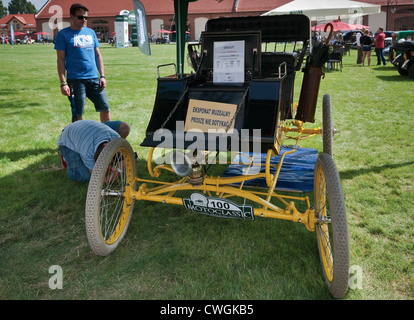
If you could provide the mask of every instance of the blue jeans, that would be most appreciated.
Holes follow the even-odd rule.
[[[86,167],[78,153],[68,148],[63,146],[59,146],[59,149],[67,164],[67,171],[68,177],[72,180],[83,182],[86,182],[90,180],[91,174],[88,168]]]
[[[385,59],[383,55],[383,48],[375,48],[376,53],[377,57],[377,65],[380,65],[382,61],[385,66],[386,62]]]
[[[110,111],[110,107],[107,100],[105,89],[101,90],[98,77],[93,79],[68,79],[67,81],[69,86],[73,89],[74,97],[74,101],[76,109],[76,115],[81,117],[84,113],[84,109],[86,97],[91,100],[94,104],[95,108],[97,112]],[[69,101],[71,98],[69,96]]]

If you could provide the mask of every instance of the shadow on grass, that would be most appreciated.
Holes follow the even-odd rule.
[[[0,159],[1,159],[5,158],[10,160],[11,161],[17,161],[21,159],[23,159],[30,156],[37,156],[46,153],[58,153],[57,148],[56,149],[50,148],[39,148],[41,149],[23,150],[21,151],[3,152],[0,151]]]
[[[379,173],[385,170],[391,169],[395,169],[412,165],[414,164],[414,161],[408,161],[410,162],[406,162],[394,164],[385,164],[381,166],[374,166],[366,168],[361,168],[348,170],[340,171],[339,173],[341,177],[341,180],[352,179],[357,176],[374,173]]]
[[[12,166],[21,166],[25,168],[0,178],[0,193],[5,196],[0,197],[0,250],[2,254],[0,261],[0,270],[2,281],[0,288],[0,297],[6,297],[11,300],[16,299],[39,299],[43,297],[50,298],[54,296],[48,286],[48,268],[54,264],[65,265],[65,259],[84,245],[86,238],[82,223],[87,185],[69,181],[64,170],[60,166],[57,150],[55,155],[47,155],[39,161],[28,166],[24,166],[24,156],[40,155],[44,152],[55,152],[55,150],[40,149],[23,152],[5,154],[16,161],[23,160]],[[67,271],[77,267],[75,262],[73,266],[68,267]],[[83,252],[83,257],[87,257],[87,252]]]
[[[0,206],[4,213],[3,217],[9,215],[13,216],[16,215],[20,216],[23,212],[29,215],[40,213],[43,214],[48,211],[58,211],[62,206],[69,205],[64,211],[76,210],[80,208],[77,204],[82,203],[82,208],[84,205],[84,194],[87,189],[87,185],[71,181],[67,178],[65,170],[61,167],[60,160],[57,149],[50,148],[44,148],[14,152],[7,152],[0,153],[0,158],[5,160],[5,168],[7,164],[13,162],[12,166],[24,167],[23,169],[16,171],[11,174],[3,176],[0,180],[0,189],[7,190],[8,196],[0,198],[0,202],[6,206]],[[45,154],[42,160],[25,167],[24,159]]]
[[[18,109],[24,109],[24,108],[40,106],[43,105],[39,102],[28,102],[24,100],[12,99],[11,100],[0,102],[0,109],[9,109],[14,111],[15,112],[12,112],[17,114],[21,111]]]
[[[0,96],[8,96],[6,95],[16,96],[20,91],[17,89],[0,89]]]
[[[397,72],[398,74],[397,68],[392,65],[393,64],[387,63],[387,65],[378,65],[377,66],[376,61],[371,61],[371,66],[369,67],[374,69],[382,72],[384,71]]]
[[[399,75],[397,71],[395,75],[385,76],[380,76],[382,75],[375,76],[379,79],[383,81],[392,82],[403,82],[412,81],[414,80],[407,76],[403,76]]]

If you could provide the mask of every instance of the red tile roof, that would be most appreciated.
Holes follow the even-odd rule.
[[[86,6],[89,9],[88,16],[95,17],[114,16],[123,10],[133,10],[133,4],[132,0],[117,0],[113,1],[105,0],[80,0],[79,2]],[[173,0],[164,0],[160,1],[150,0],[140,0],[144,5],[147,14],[157,15],[168,14],[173,14],[174,10]],[[57,5],[61,7],[63,12],[63,18],[70,18],[70,12],[69,14],[70,6],[75,2],[60,0],[49,0],[35,17],[39,19],[44,18],[48,18],[52,15],[49,11],[53,12],[52,6]]]
[[[395,5],[414,5],[414,1],[412,0],[398,0],[394,1],[384,0],[359,0],[359,2],[369,3],[371,4],[375,4],[383,6],[387,6],[387,2],[390,6]],[[354,0],[356,1],[358,0]]]
[[[234,7],[234,0],[197,0],[199,1],[191,2],[189,4],[189,13],[195,13],[193,14],[204,13],[226,13],[235,12]]]
[[[239,0],[238,6],[237,8],[237,12],[251,12],[264,11],[266,12],[281,6],[287,3],[291,2],[291,0],[262,0],[258,1],[250,0]]]
[[[9,22],[10,18],[7,17],[9,16],[6,16],[0,19],[0,28],[2,24],[5,24]]]
[[[36,23],[35,16],[34,14],[10,14],[0,19],[0,24],[0,28],[4,28],[1,25],[3,24],[7,24],[14,18],[15,18],[20,21],[23,25],[23,29],[32,29],[36,27]]]
[[[198,13],[220,13],[258,11],[268,11],[286,3],[291,0],[262,0],[258,1],[254,0],[199,0],[194,2],[189,2],[189,13],[197,14]],[[79,0],[79,2],[85,5],[89,10],[89,16],[96,17],[112,16],[118,13],[122,10],[133,10],[133,4],[132,0]],[[144,5],[147,15],[174,15],[174,0],[140,0]],[[63,11],[63,18],[70,18],[69,9],[73,2],[62,0],[49,0],[37,15],[36,18],[49,18],[54,13],[53,9],[49,12],[50,8],[54,5],[60,6]],[[234,9],[237,4],[237,10]]]
[[[261,11],[266,12],[283,5],[293,0],[199,0],[194,2],[189,2],[189,13],[197,14],[198,13],[205,13],[256,12]],[[133,10],[133,4],[132,0],[79,0],[79,2],[85,5],[89,10],[89,16],[94,17],[98,17],[113,16],[123,10]],[[147,15],[174,15],[174,0],[140,0],[144,5]],[[49,11],[52,5],[59,5],[63,11],[63,18],[69,18],[69,9],[73,1],[61,0],[49,0],[43,7],[36,17],[40,19],[42,18],[47,19],[54,14],[54,10]],[[387,0],[361,0],[361,2],[376,4],[387,5]],[[414,0],[397,0],[397,5],[410,4],[414,4]]]

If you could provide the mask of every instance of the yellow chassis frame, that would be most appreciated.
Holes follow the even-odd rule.
[[[322,133],[322,131],[321,127],[315,128],[304,128],[303,126],[303,122],[299,120],[287,120],[285,125],[282,126],[282,132],[286,139],[291,139],[296,140],[296,144],[294,145],[298,146],[300,141],[306,139],[313,137]],[[293,104],[293,114],[297,114],[296,113],[298,107],[298,103]],[[297,134],[293,136],[289,134],[292,133],[297,133]]]
[[[274,191],[277,181],[279,173],[286,155],[295,152],[296,149],[283,153],[279,162],[277,165],[270,165],[270,158],[275,155],[274,151],[270,149],[267,154],[264,173],[231,177],[222,177],[204,176],[203,182],[196,187],[188,182],[187,177],[175,182],[166,182],[135,177],[135,182],[140,184],[136,192],[133,187],[128,187],[124,195],[132,198],[136,200],[144,200],[169,204],[183,205],[183,198],[175,195],[180,191],[199,191],[211,197],[214,194],[221,198],[241,197],[250,200],[260,206],[252,209],[255,216],[273,218],[292,221],[303,224],[310,231],[314,231],[317,220],[314,211],[311,207],[308,196],[298,197],[278,194]],[[152,159],[155,148],[151,148],[147,160],[147,166],[149,174],[154,178],[158,178],[163,170],[173,171],[170,165],[164,164],[152,168]],[[263,192],[243,189],[243,185],[245,181],[259,178],[265,178],[269,189]],[[306,212],[300,212],[295,206],[294,201],[301,201],[306,203],[307,207]],[[277,199],[284,207],[284,209],[271,203],[272,199]],[[275,175],[270,173],[270,167],[276,167]],[[239,188],[231,185],[240,183]],[[155,184],[155,187],[148,187],[148,184]],[[252,158],[247,171],[253,163]]]
[[[293,120],[289,122],[289,126],[284,126],[282,127],[282,131],[284,135],[287,139],[291,139],[296,140],[296,145],[299,145],[299,142],[302,140],[313,137],[313,136],[318,135],[322,133],[322,129],[320,127],[318,128],[303,128],[303,122],[298,120]],[[298,133],[296,134],[298,135],[294,136],[292,136],[288,134],[292,132]]]

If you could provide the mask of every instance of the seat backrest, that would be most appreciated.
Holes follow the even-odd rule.
[[[307,42],[310,37],[310,22],[308,17],[304,15],[278,15],[276,16],[265,16],[221,18],[209,20],[206,25],[206,31],[213,32],[245,31],[260,30],[262,35],[262,42],[297,41]]]
[[[201,77],[208,82],[228,82],[233,82],[231,78],[235,76],[238,80],[233,81],[245,83],[256,77],[260,76],[261,64],[261,34],[259,30],[244,32],[203,32],[201,38],[202,61],[201,64]],[[239,64],[244,60],[244,65]],[[238,75],[232,74],[236,71]]]
[[[248,31],[259,30],[261,33],[261,40],[263,43],[262,52],[270,52],[269,48],[274,47],[274,52],[284,52],[292,50],[291,45],[286,51],[286,44],[293,44],[293,50],[298,53],[294,66],[296,71],[300,71],[310,40],[310,21],[307,16],[300,14],[293,14],[291,15],[259,16],[223,18],[212,19],[207,22],[206,27],[206,31],[211,32],[223,32]],[[282,50],[280,50],[279,44],[281,44]]]
[[[342,60],[342,56],[341,52],[335,51],[331,53],[330,58],[332,60]]]

